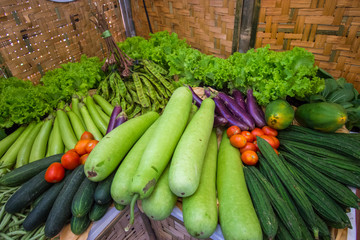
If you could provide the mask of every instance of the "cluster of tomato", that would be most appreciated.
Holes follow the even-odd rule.
[[[264,126],[263,128],[255,128],[251,131],[242,131],[238,126],[232,126],[228,128],[226,133],[230,140],[230,143],[235,147],[240,149],[241,159],[245,164],[250,165],[255,165],[258,161],[258,157],[257,153],[259,149],[257,145],[256,137],[259,136],[265,140],[273,147],[274,151],[278,154],[277,148],[279,147],[280,143],[276,136],[278,135],[278,131],[268,126]]]
[[[99,140],[95,140],[93,135],[89,132],[85,131],[73,149],[68,150],[61,158],[61,163],[57,162],[51,164],[47,169],[45,176],[45,181],[52,183],[60,182],[64,178],[65,174],[65,169],[72,170],[82,164],[85,164],[87,158],[89,154],[92,150],[97,144]]]

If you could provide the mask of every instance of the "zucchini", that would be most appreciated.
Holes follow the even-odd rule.
[[[74,233],[76,235],[80,235],[86,231],[89,226],[91,222],[87,214],[82,217],[78,217],[72,216],[70,226],[72,233]]]
[[[61,182],[54,184],[45,192],[41,198],[41,199],[26,217],[23,223],[23,226],[26,231],[32,231],[45,222],[52,207],[62,188],[63,187],[66,180],[69,175],[67,175]]]
[[[86,131],[87,131],[84,120],[83,121],[82,116],[80,110],[80,101],[78,97],[72,97],[71,106],[72,111],[77,115]]]
[[[20,185],[36,175],[37,174],[46,169],[52,163],[56,162],[60,162],[62,157],[63,153],[59,154],[58,154],[48,157],[46,157],[42,159],[32,163],[27,164],[12,171],[6,174],[0,178],[0,185],[7,186],[11,187]]]
[[[18,128],[12,133],[0,141],[0,157],[4,156],[3,155],[11,146],[18,138],[21,134],[26,128],[25,126],[21,126]]]
[[[33,201],[44,192],[53,185],[45,180],[45,175],[46,169],[45,169],[33,177],[28,181],[22,185],[20,189],[15,192],[6,203],[5,206],[5,211],[12,214],[19,212],[24,208],[31,204],[32,200]]]
[[[316,226],[315,215],[314,211],[310,202],[304,192],[300,187],[284,164],[269,143],[264,140],[263,138],[257,137],[257,141],[260,151],[264,157],[269,163],[283,183],[288,191],[292,197],[299,210],[300,215],[305,219],[305,221],[310,223],[313,227],[313,231],[316,239],[318,236],[318,230]]]
[[[107,127],[107,123],[102,119],[99,113],[96,108],[95,103],[92,97],[91,96],[87,96],[86,99],[86,105],[89,111],[91,117],[94,122],[99,130],[104,136],[106,133]]]
[[[45,224],[45,236],[51,238],[57,235],[65,225],[68,220],[70,219],[71,215],[71,206],[73,198],[77,190],[85,177],[83,164],[73,170],[64,185],[54,203],[51,209]]]
[[[83,123],[76,113],[70,110],[71,111],[67,111],[67,114],[74,131],[75,135],[78,141],[80,139],[82,135],[85,131],[85,127],[84,127]]]
[[[278,221],[271,204],[270,200],[265,191],[258,181],[254,175],[248,173],[245,166],[244,168],[245,178],[252,200],[255,210],[260,221],[261,226],[264,234],[269,238],[267,239],[273,239],[277,232],[278,228]]]
[[[297,240],[302,240],[302,231],[297,219],[291,209],[285,201],[274,188],[270,183],[260,172],[256,167],[250,166],[245,168],[244,169],[247,175],[252,175],[257,178],[257,179],[263,187],[270,199],[271,203],[275,210],[278,216],[281,221],[286,227],[290,233],[293,238]]]
[[[104,180],[98,183],[98,185],[97,185],[93,196],[96,203],[101,204],[105,204],[111,201],[112,200],[110,191],[111,189],[111,185],[113,181],[115,173],[114,171],[113,173]]]
[[[95,203],[92,207],[89,213],[89,219],[92,221],[97,221],[101,219],[106,213],[111,204],[111,202],[108,202],[110,203],[100,205],[100,204]]]
[[[47,146],[52,127],[53,119],[47,119],[42,126],[35,139],[32,145],[31,152],[29,158],[29,162],[33,162],[40,159],[44,158],[46,154]]]
[[[56,114],[56,118],[60,119],[59,120],[59,127],[62,139],[64,143],[66,149],[73,149],[75,146],[77,142],[77,139],[75,135],[74,131],[67,115],[63,110],[57,110]]]
[[[354,208],[359,209],[358,203],[359,199],[349,188],[342,184],[332,179],[325,176],[325,175],[314,169],[305,162],[297,160],[298,158],[289,153],[283,152],[282,154],[285,158],[285,159],[291,163],[299,169],[301,173],[310,178],[312,182],[316,182],[319,187],[326,193],[336,201],[341,204],[345,206]]]
[[[47,156],[50,156],[61,153],[64,153],[64,144],[62,140],[59,126],[59,122],[58,118],[55,118],[54,123],[54,124],[49,140],[47,152]]]
[[[87,131],[88,131],[93,134],[94,138],[99,141],[101,140],[103,136],[99,130],[91,117],[87,108],[85,105],[81,104],[80,106],[80,110],[83,120],[84,120]]]
[[[82,217],[84,216],[90,211],[94,201],[94,194],[97,183],[93,182],[86,178],[84,178],[72,201],[71,210],[73,216],[78,217]]]
[[[94,96],[93,94],[93,98],[96,102],[104,111],[108,116],[111,116],[112,112],[114,108],[113,106],[102,97],[99,95],[95,94]]]

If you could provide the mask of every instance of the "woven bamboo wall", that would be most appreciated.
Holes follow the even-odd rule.
[[[125,35],[118,3],[117,1],[106,0],[90,1],[76,1],[68,3],[56,3],[46,0],[34,0],[28,1],[16,0],[0,0],[0,66],[8,68],[14,76],[23,79],[29,79],[36,83],[41,77],[41,73],[60,66],[60,64],[79,60],[82,53],[88,56],[97,56],[103,59],[106,53],[105,45],[93,23],[89,21],[90,13],[90,5],[96,2],[98,6],[105,5],[105,13],[108,19],[110,29],[116,41],[121,41],[125,39]]]
[[[181,39],[186,38],[188,43],[193,47],[204,53],[221,57],[225,57],[231,54],[234,24],[234,16],[236,0],[184,0],[180,1],[170,0],[146,0],[145,2],[153,32],[166,30],[170,32],[176,32]],[[149,29],[142,0],[133,0],[132,3],[133,18],[137,35],[145,37],[149,36]]]
[[[337,78],[344,77],[351,83],[360,91],[360,0],[262,0],[260,9],[258,29],[255,47],[260,47],[270,44],[271,49],[277,50],[290,49],[296,46],[305,48],[314,54],[317,65],[324,69]]]

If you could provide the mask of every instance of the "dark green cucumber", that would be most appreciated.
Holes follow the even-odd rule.
[[[94,199],[97,204],[106,204],[110,202],[112,200],[111,195],[111,185],[115,175],[116,171],[113,172],[113,173],[104,180],[98,183],[94,195]]]
[[[17,186],[22,184],[39,173],[45,169],[52,163],[56,162],[60,162],[63,154],[55,154],[57,155],[50,156],[25,165],[21,167],[17,168],[1,177],[0,180],[0,185],[14,187],[12,186]]]
[[[246,183],[248,187],[249,192],[251,196],[253,204],[261,225],[263,232],[269,239],[273,239],[277,232],[278,228],[278,221],[271,205],[270,199],[263,188],[260,183],[254,175],[248,173],[245,166],[244,171]]]
[[[48,183],[45,179],[45,175],[46,169],[45,169],[33,177],[31,179],[21,186],[21,188],[14,193],[6,203],[5,206],[5,211],[12,214],[19,212],[24,208],[31,204],[34,200],[49,188],[52,186],[52,183]]]
[[[298,240],[302,239],[302,232],[299,224],[297,219],[292,211],[285,201],[274,188],[271,184],[260,172],[256,167],[250,166],[244,169],[249,176],[250,174],[257,178],[260,183],[263,187],[269,197],[271,203],[277,214],[279,218],[284,224],[294,239]]]
[[[279,221],[277,234],[276,235],[275,239],[278,240],[293,240],[293,238],[285,226],[282,222],[283,221]]]
[[[71,210],[73,216],[78,217],[82,217],[88,213],[91,209],[92,206],[94,202],[94,193],[98,183],[90,181],[88,178],[84,178],[72,201]]]
[[[359,208],[358,203],[359,199],[349,188],[342,184],[326,176],[318,171],[314,169],[305,162],[301,161],[297,157],[285,152],[281,153],[285,158],[288,161],[298,168],[301,172],[303,174],[309,178],[314,182],[316,182],[319,187],[332,198],[339,203],[343,205],[348,207]]]
[[[278,176],[292,197],[296,205],[299,210],[300,215],[304,218],[305,222],[309,222],[313,227],[313,231],[316,239],[318,235],[318,230],[316,226],[315,215],[314,211],[311,204],[309,200],[304,192],[295,180],[292,175],[281,160],[269,143],[263,139],[257,136],[257,141],[260,151],[266,160],[268,161],[270,165],[275,171]]]
[[[85,215],[81,217],[78,217],[72,216],[70,225],[72,233],[73,233],[76,235],[80,235],[86,231],[89,226],[91,222],[88,216],[89,215]]]
[[[52,207],[54,203],[66,181],[66,180],[69,176],[68,174],[61,182],[54,184],[43,194],[41,199],[38,203],[29,214],[28,214],[23,223],[23,226],[26,231],[32,231],[45,222]]]
[[[293,200],[283,184],[282,183],[276,173],[270,166],[269,164],[264,157],[260,154],[258,154],[259,156],[259,168],[261,173],[268,179],[275,189],[285,201],[288,205],[297,219],[302,232],[302,239],[305,240],[312,240],[313,238],[312,234],[309,231],[306,225],[304,220],[300,215],[297,209]]]
[[[329,228],[328,227],[322,218],[321,218],[316,214],[315,213],[316,223],[317,221],[317,226],[319,230],[319,234],[322,239],[327,238],[329,238],[331,235],[329,231]]]
[[[51,238],[55,236],[59,233],[71,216],[71,206],[73,198],[77,190],[85,177],[84,170],[84,166],[80,164],[80,166],[73,170],[59,194],[52,207],[45,224],[45,236]]]
[[[360,188],[360,175],[355,174],[350,171],[344,170],[333,166],[323,162],[316,157],[306,153],[293,146],[291,146],[287,144],[283,144],[282,147],[287,152],[292,154],[308,164],[318,171],[335,180],[346,185],[351,186],[358,188]]]
[[[92,221],[97,221],[101,219],[106,213],[111,204],[111,202],[108,202],[110,203],[100,205],[100,204],[95,203],[92,207],[92,208],[89,213],[89,219]]]

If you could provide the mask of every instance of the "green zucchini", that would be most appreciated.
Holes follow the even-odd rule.
[[[35,162],[27,164],[12,171],[6,174],[0,178],[0,185],[6,186],[10,186],[11,187],[20,185],[36,175],[37,174],[46,169],[52,163],[56,162],[60,162],[62,157],[63,153],[59,154],[58,154],[48,157],[46,157]]]
[[[274,208],[278,216],[282,223],[283,223],[294,239],[301,240],[302,238],[302,231],[297,219],[289,206],[285,201],[274,188],[271,184],[260,172],[256,167],[251,166],[244,168],[246,174],[252,175],[258,179],[269,197],[272,205]]]
[[[21,134],[26,128],[25,126],[21,126],[18,128],[12,133],[0,141],[0,157],[4,156],[3,155],[11,146],[18,138]]]
[[[78,217],[82,217],[84,216],[90,211],[94,201],[94,193],[97,186],[97,182],[93,182],[86,178],[85,177],[75,195],[72,201],[71,210],[73,216]]]
[[[83,120],[84,120],[87,131],[88,131],[93,134],[94,138],[99,141],[101,140],[103,136],[101,132],[99,130],[91,117],[87,108],[85,105],[81,104],[80,107],[80,111],[82,115]]]
[[[169,173],[169,184],[171,191],[179,197],[187,197],[192,195],[198,187],[201,176],[201,171],[208,144],[213,126],[214,119],[215,103],[211,98],[207,98],[202,102],[200,107],[191,120],[185,129],[176,147],[171,161]]]
[[[209,238],[213,234],[216,229],[218,221],[216,191],[216,176],[217,154],[217,138],[215,129],[213,129],[209,141],[204,159],[199,187],[194,194],[182,199],[184,225],[187,230],[193,237],[200,238]]]
[[[264,234],[269,238],[267,239],[273,239],[277,232],[278,228],[278,221],[271,204],[270,200],[265,191],[259,182],[254,175],[248,173],[245,166],[244,172],[246,183],[248,187],[252,200],[255,210],[260,221],[261,226]]]
[[[217,178],[217,189],[219,205],[219,216],[220,226],[225,239],[263,239],[261,227],[246,186],[240,154],[239,150],[231,145],[230,141],[225,132],[224,131],[218,153]]]
[[[110,203],[100,205],[100,204],[95,203],[92,207],[89,213],[89,219],[92,221],[97,221],[101,219],[106,213],[111,204],[111,202],[108,202]]]
[[[85,128],[81,120],[76,113],[70,110],[71,111],[67,111],[67,114],[69,119],[72,126],[77,139],[77,140],[81,140],[80,139],[82,135],[85,131]]]
[[[31,211],[26,217],[23,223],[23,226],[26,231],[32,231],[45,222],[52,207],[61,190],[64,185],[66,180],[69,175],[67,175],[61,182],[53,184],[43,195],[41,199],[38,203]]]
[[[83,121],[82,116],[80,110],[80,101],[78,97],[72,97],[71,106],[72,111],[77,115],[80,120],[82,124],[85,129],[86,130],[87,130],[85,124],[84,119]]]
[[[89,226],[91,222],[87,214],[82,217],[78,217],[72,216],[70,226],[72,233],[74,233],[76,235],[80,235],[86,231]]]
[[[35,139],[32,145],[31,152],[29,158],[29,162],[33,162],[40,159],[44,158],[46,154],[47,146],[52,127],[53,119],[47,119],[42,126]]]
[[[59,122],[58,118],[56,118],[55,117],[54,124],[49,140],[47,152],[47,156],[51,156],[57,154],[64,153],[64,145],[63,140],[62,140],[60,131]]]
[[[103,111],[101,107],[99,105],[95,104],[96,109],[103,120],[104,120],[107,125],[108,125],[109,121],[110,121],[110,117],[104,112]]]
[[[39,196],[49,188],[53,185],[45,180],[45,175],[46,169],[45,169],[33,177],[28,181],[22,185],[20,189],[15,192],[6,203],[5,206],[5,211],[12,214],[19,212],[30,204]]]
[[[66,148],[69,149],[73,149],[75,146],[77,142],[77,139],[75,135],[74,131],[67,115],[63,110],[57,110],[56,115],[56,116],[59,120],[59,127],[62,139]]]
[[[73,198],[77,190],[85,177],[83,164],[73,170],[70,175],[55,201],[51,209],[45,224],[45,228],[44,232],[46,237],[51,238],[57,235],[65,225],[70,218],[72,214],[71,213],[71,206]]]
[[[91,117],[94,122],[99,130],[104,136],[106,133],[107,127],[107,123],[102,119],[99,113],[96,108],[95,103],[92,97],[91,96],[87,96],[86,99],[86,105],[89,111]]]
[[[103,110],[108,116],[111,116],[112,112],[114,107],[102,97],[99,95],[95,94],[94,96],[93,94],[93,97],[96,102]]]
[[[98,184],[96,187],[94,194],[94,199],[96,203],[101,204],[105,204],[111,201],[112,200],[111,195],[111,185],[113,181],[115,173],[114,171],[113,173],[104,180],[98,183]]]
[[[318,230],[316,226],[315,215],[314,211],[310,202],[304,192],[300,187],[284,164],[269,143],[263,139],[257,136],[257,141],[260,151],[264,157],[269,163],[283,183],[288,191],[292,197],[299,210],[300,215],[304,218],[306,222],[309,222],[313,227],[313,231],[316,239],[318,235]]]

